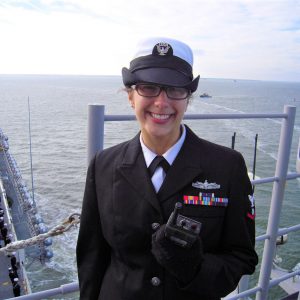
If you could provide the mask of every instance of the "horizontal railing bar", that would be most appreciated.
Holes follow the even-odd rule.
[[[195,120],[206,119],[204,120],[211,119],[249,119],[253,118],[257,119],[258,118],[287,118],[287,114],[283,113],[273,114],[269,114],[261,113],[263,114],[253,113],[244,113],[240,114],[234,113],[236,114],[186,114],[184,117],[185,120]],[[136,120],[136,116],[134,115],[105,115],[104,118],[105,121],[129,121]]]
[[[300,224],[298,224],[293,226],[285,228],[280,228],[278,231],[277,236],[280,236],[287,233],[296,231],[300,230]],[[257,236],[255,240],[257,241],[261,241],[267,239],[269,239],[270,236],[268,234],[264,234],[264,235]]]
[[[270,235],[266,234],[258,236],[257,236],[255,240],[258,241],[263,241],[270,238]]]
[[[294,271],[280,277],[275,279],[270,280],[269,285],[270,288],[277,285],[281,282],[286,280],[297,275],[300,275],[300,269],[295,271]]]
[[[279,178],[277,177],[267,177],[259,179],[251,180],[252,185],[254,185],[268,183],[276,181],[279,181]],[[288,173],[286,177],[286,180],[292,180],[300,177],[300,173]]]
[[[228,298],[226,296],[226,300],[235,300],[248,296],[257,292],[261,290],[261,288],[259,287],[256,287],[249,289],[245,291]]]
[[[278,114],[269,114],[261,113],[263,114],[255,113],[242,113],[238,114],[237,113],[233,114],[185,114],[184,119],[194,120],[195,119],[236,119],[263,118],[287,118],[287,114],[282,113]]]
[[[51,289],[30,294],[21,296],[18,297],[18,300],[24,300],[26,299],[35,300],[48,298],[48,297],[57,295],[62,294],[67,294],[78,291],[79,290],[79,286],[78,282],[75,282],[71,283],[62,285],[58,288]],[[14,300],[17,298],[10,298],[6,300]]]
[[[279,181],[279,178],[277,177],[267,177],[265,178],[258,179],[252,180],[251,179],[251,183],[254,185],[268,183],[276,181]]]
[[[300,173],[288,173],[287,176],[287,178],[285,179],[290,180],[295,179],[300,177]]]
[[[136,116],[134,115],[104,115],[104,121],[129,121],[136,120]]]
[[[286,280],[297,275],[300,275],[300,270],[295,270],[297,271],[292,272],[275,279],[270,280],[269,284],[269,288],[271,288],[277,285],[281,282]],[[257,292],[261,290],[262,289],[258,286],[240,293],[228,298],[225,299],[227,300],[235,300],[248,296]]]
[[[297,231],[300,230],[300,224],[297,225],[296,225],[286,228],[282,228],[278,230],[278,236],[291,232]]]

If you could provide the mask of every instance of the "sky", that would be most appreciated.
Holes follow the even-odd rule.
[[[194,52],[194,75],[200,74],[201,78],[224,78],[281,81],[300,81],[300,0],[124,0],[0,0],[0,74],[63,74],[86,75],[121,75],[121,67],[127,67],[134,55],[136,44],[141,38],[159,36],[179,39],[190,45]]]

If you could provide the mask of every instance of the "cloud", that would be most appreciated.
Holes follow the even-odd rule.
[[[192,0],[188,1],[178,0],[154,0],[146,2],[137,0],[126,1],[120,0],[80,0],[58,1],[51,0],[19,1],[0,1],[0,35],[2,40],[0,52],[0,73],[56,73],[89,74],[120,74],[121,67],[127,65],[133,54],[137,40],[146,36],[166,36],[186,41],[195,51],[195,71],[205,77],[246,78],[255,79],[300,80],[300,58],[300,6],[299,1],[290,0],[274,1],[227,0],[219,1]]]

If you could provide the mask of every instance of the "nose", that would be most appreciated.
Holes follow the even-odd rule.
[[[160,94],[155,98],[155,105],[160,106],[164,106],[168,105],[169,98],[168,97],[165,90],[161,90]]]

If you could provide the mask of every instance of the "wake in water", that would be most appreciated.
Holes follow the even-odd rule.
[[[269,127],[276,132],[275,136],[279,137],[277,132],[281,129],[280,128],[282,123],[283,122],[268,118],[263,120],[259,119],[250,119],[234,120],[230,120],[224,119],[223,121],[227,128],[236,129],[239,133],[242,136],[251,143],[253,143],[256,134],[263,129],[259,124],[263,123],[265,127]],[[277,143],[274,148],[274,140],[269,138],[271,136],[264,137],[263,135],[259,135],[259,141],[257,145],[257,149],[277,162]],[[209,109],[206,109],[205,113],[228,113],[245,114],[246,112],[228,107],[219,104],[208,102],[201,102]],[[273,123],[266,126],[266,121]],[[195,112],[195,109],[192,110]]]

